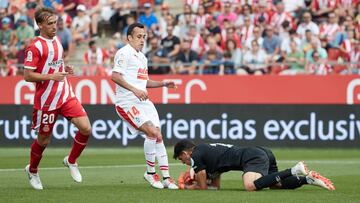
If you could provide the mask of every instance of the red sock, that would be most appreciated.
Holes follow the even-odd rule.
[[[74,140],[72,149],[69,156],[68,161],[71,164],[75,164],[76,160],[80,155],[83,150],[86,146],[89,136],[82,135],[80,132],[77,132],[75,137]]]
[[[34,140],[33,144],[31,146],[30,163],[30,167],[29,171],[32,173],[37,173],[38,169],[38,166],[42,157],[42,154],[46,147],[40,146],[37,140]]]

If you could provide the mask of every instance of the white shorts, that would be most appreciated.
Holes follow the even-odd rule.
[[[148,101],[139,101],[131,103],[121,104],[119,104],[115,105],[116,111],[121,119],[127,124],[127,126],[132,134],[137,134],[140,132],[138,128],[140,128],[145,122],[150,121],[155,125],[155,126],[160,128],[160,122],[158,114],[156,109],[154,105],[151,101],[147,100]]]

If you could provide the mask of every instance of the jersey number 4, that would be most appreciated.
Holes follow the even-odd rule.
[[[134,119],[134,116],[136,116],[140,114],[140,112],[134,105],[128,112],[127,110],[127,115],[132,119]]]

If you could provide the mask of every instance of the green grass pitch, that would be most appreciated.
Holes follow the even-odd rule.
[[[62,166],[62,159],[68,153],[69,149],[48,147],[45,152],[40,168],[40,176],[44,187],[44,191],[36,191],[31,188],[23,168],[28,161],[29,149],[17,148],[0,148],[0,202],[208,202],[290,202],[360,202],[360,149],[316,149],[277,149],[273,150],[279,162],[279,169],[288,168],[295,164],[297,160],[305,160],[310,169],[316,170],[333,180],[337,190],[330,191],[317,187],[307,185],[297,190],[271,190],[267,189],[251,193],[244,191],[241,178],[241,172],[230,172],[222,175],[222,188],[218,191],[176,191],[152,189],[143,179],[143,175],[145,168],[142,148],[108,148],[104,149],[98,148],[86,148],[82,156],[78,161],[83,177],[83,183],[75,183],[71,178],[67,168]],[[180,171],[184,171],[186,167],[171,159],[172,155],[171,147],[169,150],[170,168],[172,176],[176,178]]]

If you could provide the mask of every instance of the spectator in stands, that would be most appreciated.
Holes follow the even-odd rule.
[[[216,21],[216,17],[214,16],[210,16],[209,19],[209,27],[207,28],[210,34],[214,37],[215,37],[216,41],[219,42],[220,42],[222,37],[221,36],[221,29],[217,23]]]
[[[316,41],[317,45],[320,46],[321,46],[321,43],[319,39],[313,35],[311,30],[306,30],[305,33],[305,37],[302,41],[301,43],[301,47],[305,54],[311,49],[311,43],[312,41]]]
[[[245,19],[243,18],[248,17],[250,21],[250,24],[254,25],[254,15],[252,13],[252,9],[250,5],[248,4],[244,4],[246,5],[243,5],[240,11],[242,12],[237,15],[237,19],[234,25],[237,27],[241,27],[244,23],[245,25]]]
[[[223,24],[225,19],[227,19],[233,26],[237,18],[236,12],[235,14],[232,10],[231,4],[229,2],[225,2],[224,4],[224,8],[222,13],[220,13],[217,17],[217,22],[221,29],[222,27],[223,29]]]
[[[320,55],[317,51],[315,51],[311,53],[311,63],[309,60],[306,67],[307,71],[307,73],[311,74],[322,75],[326,75],[332,71],[331,68],[326,62]]]
[[[200,27],[200,31],[197,31],[197,26],[195,25],[191,25],[189,29],[188,37],[191,42],[191,50],[195,51],[199,56],[201,56],[205,50],[205,42],[203,36],[200,34],[203,32],[205,32],[206,28],[202,27],[201,29]]]
[[[264,38],[264,40],[262,46],[266,52],[269,56],[269,60],[273,62],[279,59],[280,54],[280,50],[281,42],[280,38],[274,34],[274,31],[272,26],[267,26],[266,31],[266,35]]]
[[[282,0],[284,4],[285,10],[285,12],[288,12],[293,17],[295,21],[300,17],[302,12],[305,8],[305,1],[303,0],[295,0],[297,1],[289,0]]]
[[[315,23],[312,21],[312,17],[310,12],[305,12],[303,13],[302,24],[301,22],[297,29],[297,33],[298,33],[300,38],[304,39],[305,37],[305,32],[306,30],[310,30],[311,31],[313,35],[318,36],[319,34],[319,26]]]
[[[290,27],[293,28],[295,28],[295,24],[293,18],[290,13],[286,12],[285,9],[284,4],[282,1],[278,1],[276,4],[276,12],[271,18],[271,20],[270,24],[277,30],[274,32],[279,33],[284,32],[283,30],[283,26],[284,22],[288,22]]]
[[[27,39],[32,39],[34,36],[34,31],[33,27],[29,26],[27,22],[27,17],[25,16],[21,16],[18,20],[19,24],[18,28],[16,30],[17,46],[20,47],[24,44],[24,40]]]
[[[313,53],[316,52],[320,59],[324,60],[327,59],[328,55],[327,56],[327,51],[320,46],[319,45],[317,40],[313,39],[311,42],[311,48],[310,50],[306,52],[306,61],[312,63],[314,62]]]
[[[237,69],[241,66],[242,62],[242,54],[241,49],[236,46],[236,42],[235,41],[230,39],[226,43],[225,53],[231,54],[230,55],[229,58],[233,63],[235,69]],[[225,54],[224,55],[225,58]]]
[[[89,43],[89,48],[86,53],[85,51],[84,58],[84,62],[87,66],[84,67],[83,74],[87,76],[91,75],[98,75],[102,76],[106,75],[105,65],[107,61],[108,57],[108,54],[105,49],[98,47],[97,46],[95,41],[91,40]]]
[[[122,35],[122,36],[126,38],[128,27],[132,24],[136,22],[135,16],[131,14],[130,14],[126,16],[126,24],[123,30]]]
[[[80,0],[61,0],[61,1],[63,5],[63,10],[73,18],[77,15],[77,11],[76,9],[79,4],[80,4]]]
[[[214,37],[208,37],[207,39],[207,43],[206,43],[208,47],[207,51],[203,54],[201,61],[202,65],[199,67],[200,71],[199,69],[200,74],[219,74],[219,71],[220,65],[222,62],[223,55],[221,51],[220,47],[218,47],[217,43]]]
[[[162,39],[161,44],[166,52],[166,56],[172,60],[170,61],[174,61],[176,57],[180,50],[180,39],[176,36],[172,34],[173,32],[173,25],[168,25],[167,27],[167,31],[168,35],[164,38]]]
[[[255,26],[257,27],[254,27],[253,31],[253,35],[249,38],[246,40],[245,44],[245,48],[246,50],[250,50],[252,48],[252,44],[251,46],[253,40],[256,40],[260,46],[261,45],[263,44],[263,40],[264,40],[262,36],[261,30],[259,26]]]
[[[327,16],[329,14],[334,12],[337,6],[337,1],[339,0],[313,0],[312,2],[311,9],[312,13],[315,18],[323,18]]]
[[[254,23],[255,25],[266,24],[270,23],[270,17],[271,17],[268,11],[267,10],[267,3],[263,1],[260,1],[258,4],[258,8],[256,13],[254,15]]]
[[[297,35],[297,34],[294,30],[290,30],[289,33],[289,35],[283,38],[281,44],[281,50],[282,56],[283,56],[291,52],[292,52],[291,47],[291,43],[294,42],[298,46],[296,46],[299,51],[301,50],[301,40]]]
[[[333,45],[335,38],[336,34],[340,31],[340,27],[338,23],[338,19],[335,13],[330,13],[328,23],[324,23],[320,28],[320,32],[319,36],[321,40],[322,39],[326,40],[329,46],[330,48],[332,43]]]
[[[195,51],[191,50],[191,40],[188,38],[184,38],[181,43],[181,49],[178,55],[177,54],[175,69],[175,73],[182,74],[189,74],[191,75],[195,73],[197,67],[198,55]]]
[[[86,14],[90,17],[91,21],[90,26],[91,38],[93,39],[97,39],[98,37],[98,24],[100,20],[100,16],[101,8],[102,4],[98,3],[101,1],[97,0],[83,0],[82,2],[85,7],[86,7]]]
[[[306,73],[305,72],[304,66],[305,62],[304,54],[302,50],[299,50],[299,46],[298,45],[295,41],[291,41],[290,44],[290,52],[287,52],[285,55],[285,61],[288,65],[288,69],[284,70],[279,74],[284,75],[293,75]]]
[[[150,46],[150,50],[146,53],[146,56],[148,60],[149,66],[149,71],[148,69],[149,74],[166,74],[170,72],[170,67],[165,65],[170,63],[171,62],[167,55],[166,51],[159,46],[159,42],[158,38],[155,36],[151,38],[150,38],[149,42]]]
[[[153,13],[152,9],[152,5],[149,3],[145,3],[144,6],[144,14],[140,15],[139,20],[140,23],[144,24],[147,28],[148,29],[154,29],[153,26],[157,27],[158,26],[158,22],[157,18]]]
[[[43,6],[46,7],[52,8],[52,9],[56,10],[58,7],[59,6],[62,4],[61,0],[43,0],[42,3],[43,1]]]
[[[241,68],[243,69],[237,69],[237,74],[241,74],[241,75],[245,74],[249,74],[260,75],[264,74],[267,72],[267,68],[268,58],[266,52],[262,49],[260,47],[257,41],[258,40],[253,40],[251,44],[252,48],[244,54],[243,61],[244,67]]]
[[[88,38],[90,33],[90,24],[91,20],[89,16],[86,13],[86,8],[84,5],[80,4],[77,7],[77,16],[73,19],[72,26],[72,31],[74,40],[77,44],[81,41]]]
[[[230,52],[224,52],[223,57],[222,63],[220,64],[219,69],[219,75],[230,74],[235,74],[236,70],[235,69],[235,64],[233,60],[232,61],[232,56]]]
[[[17,70],[16,66],[12,65],[11,66],[8,62],[8,59],[6,55],[7,54],[2,51],[0,51],[0,77],[15,76],[17,74]]]
[[[240,32],[241,36],[241,44],[244,45],[245,45],[245,44],[248,39],[253,37],[253,34],[254,26],[251,22],[250,16],[244,16],[244,25],[242,27]]]
[[[158,17],[159,24],[158,22],[159,26],[159,32],[162,33],[166,32],[167,23],[166,19],[167,15],[169,15],[170,14],[169,7],[167,4],[163,3],[161,6],[161,11],[159,19]],[[164,37],[167,35],[162,36]]]
[[[185,16],[189,16],[190,18],[191,23],[194,23],[195,21],[196,16],[192,10],[191,5],[187,4],[184,4],[183,10],[183,14],[182,12],[178,17],[178,25],[180,26],[184,24],[185,24],[186,18]]]
[[[73,45],[72,44],[72,37],[71,32],[66,26],[65,21],[61,18],[58,19],[58,23],[57,36],[59,37],[64,50],[64,60],[67,61],[69,54]]]
[[[11,20],[10,18],[6,17],[5,17],[1,19],[2,25],[2,29],[0,29],[0,42],[3,48],[4,46],[9,47],[14,46],[15,44],[16,37],[14,32],[12,31],[10,26]]]
[[[29,26],[33,27],[35,31],[39,28],[37,26],[36,24],[34,18],[35,20],[35,13],[37,5],[37,3],[35,2],[27,2],[25,7],[26,9],[26,15],[28,19],[28,21],[27,21],[29,25]],[[62,8],[62,5],[61,6]]]
[[[224,31],[222,35],[221,46],[222,50],[224,50],[226,46],[226,42],[229,40],[234,40],[236,42],[236,46],[237,48],[241,48],[241,40],[240,36],[236,33],[234,28],[232,27],[228,27],[227,29],[226,27],[225,33]]]
[[[207,13],[206,12],[205,7],[202,5],[201,4],[198,8],[196,17],[195,18],[195,25],[197,25],[197,30],[201,30],[199,29],[206,27],[208,22],[206,21],[208,20],[210,15]]]
[[[193,20],[192,22],[191,15],[189,14],[187,15],[185,15],[185,22],[181,24],[177,25],[179,26],[179,31],[176,36],[182,39],[183,38],[187,37],[187,36],[189,32],[189,28],[190,30],[191,25],[193,25]]]
[[[65,27],[69,28],[70,29],[71,29],[72,19],[72,17],[66,12],[65,11],[63,6],[60,6],[57,10],[57,12],[56,10],[58,17],[59,15],[59,19],[58,22],[60,19],[65,23]]]

